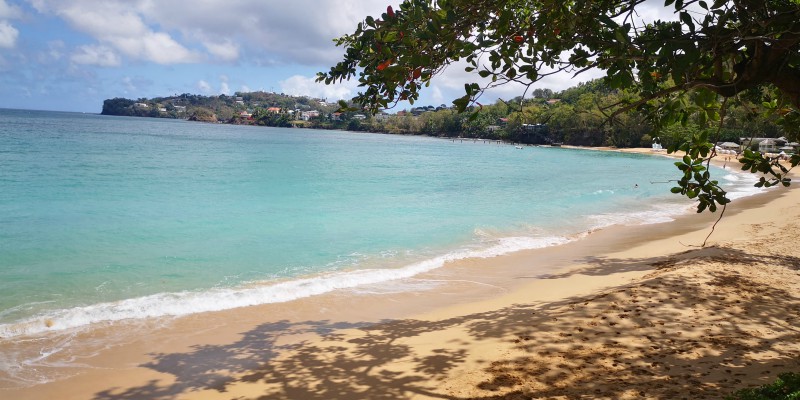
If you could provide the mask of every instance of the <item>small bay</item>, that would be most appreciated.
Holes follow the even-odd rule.
[[[328,131],[206,124],[176,120],[116,117],[87,114],[0,109],[0,332],[4,337],[77,327],[123,319],[179,315],[294,299],[334,290],[402,279],[442,266],[448,260],[469,257],[488,257],[522,249],[557,245],[607,225],[661,222],[691,210],[691,202],[669,193],[669,181],[679,175],[671,159],[642,155],[541,147],[521,147],[491,142]],[[733,191],[748,191],[752,183],[737,175],[718,169],[714,172]]]

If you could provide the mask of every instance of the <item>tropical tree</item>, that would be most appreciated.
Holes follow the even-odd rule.
[[[687,152],[678,166],[683,174],[673,191],[699,200],[698,211],[728,203],[725,193],[711,178],[706,164],[714,154],[712,141],[718,134],[730,104],[751,106],[780,123],[787,135],[797,135],[800,125],[800,0],[665,0],[664,7],[674,12],[674,20],[644,20],[646,0],[405,0],[396,11],[391,6],[378,18],[366,17],[353,33],[336,39],[337,45],[347,48],[343,60],[317,78],[328,84],[356,77],[363,89],[352,101],[374,112],[406,99],[413,104],[422,89],[448,66],[462,60],[465,70],[484,78],[483,83],[465,83],[465,95],[452,102],[461,112],[476,104],[486,89],[513,82],[523,84],[526,92],[545,76],[566,72],[578,74],[593,68],[605,71],[604,85],[623,93],[619,102],[599,108],[608,122],[631,110],[638,110],[657,129],[676,124],[697,123],[702,129],[692,136],[674,142],[670,150]],[[758,185],[789,184],[786,168],[773,158],[749,151],[741,158],[745,169],[768,174]],[[800,156],[793,156],[791,166],[800,164]]]

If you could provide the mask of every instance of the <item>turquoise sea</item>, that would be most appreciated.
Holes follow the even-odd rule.
[[[667,221],[678,214],[692,212],[691,202],[669,193],[667,181],[678,176],[672,161],[663,157],[541,147],[523,147],[493,143],[346,132],[204,124],[182,121],[34,111],[0,110],[0,337],[12,338],[52,331],[76,329],[122,320],[180,315],[295,299],[341,289],[391,283],[440,267],[448,260],[470,257],[490,257],[518,250],[563,244],[591,230],[614,224],[640,224]],[[750,180],[719,169],[730,191],[752,192]]]

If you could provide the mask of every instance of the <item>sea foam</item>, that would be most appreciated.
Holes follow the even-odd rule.
[[[441,267],[449,262],[472,258],[490,258],[521,250],[542,248],[567,243],[571,239],[557,236],[544,237],[506,237],[498,239],[490,246],[478,249],[464,249],[410,264],[401,268],[368,269],[336,272],[278,282],[253,282],[237,288],[216,288],[204,291],[187,291],[158,294],[49,312],[14,323],[0,325],[0,337],[5,338],[31,335],[51,331],[58,331],[126,320],[135,319],[182,316],[197,313],[218,311],[265,304],[286,302],[339,290],[404,279]]]

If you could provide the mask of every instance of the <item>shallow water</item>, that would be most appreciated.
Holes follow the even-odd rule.
[[[605,225],[662,222],[690,210],[691,202],[670,194],[668,180],[678,177],[671,159],[642,155],[537,147],[518,148],[494,143],[344,132],[203,124],[181,121],[33,111],[0,110],[0,336],[7,338],[83,327],[125,319],[180,315],[295,299],[345,288],[389,282],[441,267],[447,260],[493,256],[523,249],[559,245]],[[750,179],[718,170],[731,191],[750,192]]]

